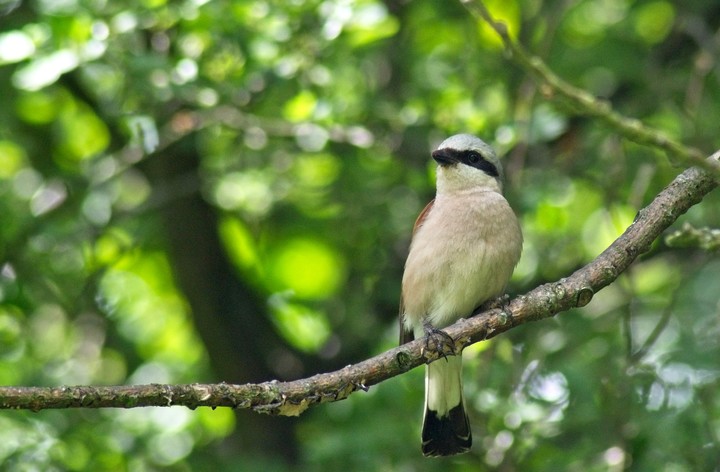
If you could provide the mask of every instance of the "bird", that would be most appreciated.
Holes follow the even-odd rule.
[[[480,138],[467,134],[458,134],[445,139],[431,155],[437,163],[435,198],[422,210],[415,223],[402,279],[400,306],[400,344],[426,335],[426,346],[435,338],[435,347],[453,339],[441,330],[461,318],[470,316],[475,309],[501,297],[521,255],[523,238],[519,221],[503,194],[503,171],[499,160],[493,149]],[[462,393],[462,352],[455,355],[439,352],[438,359],[426,365],[425,382],[425,406],[421,436],[423,454],[428,457],[449,456],[469,451],[472,444],[472,435]],[[449,343],[451,354],[455,344]]]

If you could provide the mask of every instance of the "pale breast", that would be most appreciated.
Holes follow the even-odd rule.
[[[426,317],[435,327],[442,327],[470,314],[475,308],[491,298],[501,295],[519,259],[522,243],[520,228],[514,213],[502,195],[492,191],[470,191],[450,198],[438,196],[430,213],[414,236],[406,264],[403,280],[403,294],[406,322],[411,327],[418,327]]]

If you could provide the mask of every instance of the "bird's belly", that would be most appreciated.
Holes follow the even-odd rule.
[[[404,281],[404,293],[414,293],[416,298],[405,298],[406,318],[416,328],[420,327],[425,318],[435,327],[441,328],[471,314],[474,309],[486,301],[501,294],[513,265],[507,268],[503,267],[500,258],[489,256],[480,242],[471,253],[456,254],[439,262],[436,258],[409,258],[406,273],[415,274]]]

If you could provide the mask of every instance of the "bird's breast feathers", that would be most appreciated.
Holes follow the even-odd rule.
[[[489,299],[501,294],[520,256],[522,237],[516,217],[504,197],[497,192],[480,190],[447,197],[439,195],[417,229],[412,241],[403,279],[403,295],[407,323],[417,327],[425,316],[436,327],[444,326],[470,314],[472,310]]]

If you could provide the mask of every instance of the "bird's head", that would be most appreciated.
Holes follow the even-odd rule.
[[[458,134],[451,137],[442,142],[432,154],[433,159],[438,163],[437,180],[437,189],[439,193],[465,190],[475,188],[484,188],[502,193],[502,178],[503,174],[500,162],[492,148],[479,138],[468,134]]]

